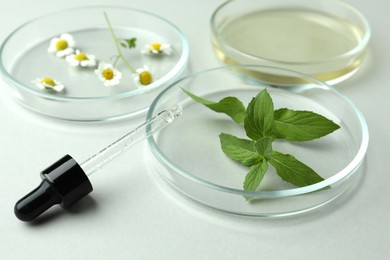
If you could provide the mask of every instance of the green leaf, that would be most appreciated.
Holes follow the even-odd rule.
[[[271,98],[266,89],[264,89],[250,102],[247,109],[246,116],[244,122],[244,126],[247,136],[254,140],[258,140],[264,137],[273,137],[275,134],[274,109],[273,103]]]
[[[223,99],[218,102],[216,102],[204,99],[184,89],[182,89],[183,91],[195,101],[204,105],[210,109],[216,112],[223,113],[227,115],[232,118],[235,122],[239,124],[244,122],[244,120],[246,113],[245,108],[241,101],[238,99],[234,97],[227,97]]]
[[[255,144],[256,151],[267,160],[271,159],[272,155],[272,145],[273,139],[269,137],[266,137],[259,139]]]
[[[231,135],[223,133],[219,135],[220,139],[221,147],[224,153],[231,159],[237,161],[246,166],[251,166],[257,164],[261,161],[261,157],[258,153],[255,148],[255,142],[250,140],[242,139],[236,137]]]
[[[296,186],[302,187],[316,183],[325,180],[320,176],[312,169],[303,163],[298,160],[292,155],[286,154],[281,153],[274,150],[271,160],[269,161],[274,168],[275,168],[277,173],[283,180],[288,182]]]
[[[310,111],[300,111],[284,108],[276,110],[274,114],[275,124],[277,132],[277,138],[284,139],[290,141],[307,141],[322,137],[331,133],[341,127],[323,116]]]
[[[129,38],[127,39],[121,39],[119,42],[120,45],[124,48],[129,48],[127,49],[135,48],[136,46],[136,44],[137,38]]]
[[[125,40],[127,44],[129,49],[131,48],[135,48],[136,46],[137,38],[128,38],[130,39],[125,39]]]
[[[268,169],[268,164],[266,160],[262,160],[261,162],[251,167],[250,171],[248,173],[245,178],[243,188],[244,186],[244,190],[251,191],[255,191],[259,186],[265,174]]]

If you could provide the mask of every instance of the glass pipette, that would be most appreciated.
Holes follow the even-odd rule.
[[[40,173],[42,181],[39,186],[17,202],[14,209],[16,217],[23,221],[31,221],[55,204],[60,204],[64,209],[68,208],[91,192],[93,189],[88,177],[89,176],[103,167],[125,152],[129,148],[140,141],[157,132],[166,126],[173,122],[173,120],[182,114],[182,109],[178,104],[169,109],[161,112],[154,117],[148,120],[89,158],[79,165],[71,156],[66,155]]]
[[[99,152],[92,156],[82,163],[80,165],[84,171],[87,176],[89,176],[98,170],[102,168],[116,158],[122,154],[130,147],[142,140],[148,137],[150,134],[155,133],[169,124],[177,117],[181,115],[182,111],[182,107],[176,105],[167,110],[161,112],[156,116],[150,119],[114,142]],[[151,131],[146,132],[147,126],[151,126]]]

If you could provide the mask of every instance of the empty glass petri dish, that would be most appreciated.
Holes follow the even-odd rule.
[[[153,171],[159,173],[166,181],[183,194],[208,207],[235,214],[262,217],[273,217],[294,215],[313,210],[327,204],[337,198],[346,191],[353,188],[363,174],[360,166],[364,159],[369,139],[367,125],[363,116],[356,106],[345,96],[325,83],[310,76],[289,70],[272,67],[248,66],[230,66],[212,69],[197,73],[179,80],[160,93],[153,102],[147,115],[148,119],[174,105],[183,107],[183,114],[169,126],[156,133],[152,133],[152,129],[148,128],[148,143],[151,150]],[[303,187],[296,187],[282,180],[271,166],[256,192],[243,190],[243,180],[250,169],[228,158],[221,149],[219,135],[225,133],[248,139],[242,125],[238,125],[225,115],[217,113],[194,101],[181,89],[183,88],[207,100],[218,101],[228,96],[238,97],[246,106],[252,98],[265,88],[272,97],[275,109],[282,108],[313,111],[332,120],[340,126],[338,130],[322,138],[306,142],[289,142],[278,140],[273,143],[273,148],[283,153],[291,154],[317,172],[324,180],[315,184]],[[288,87],[263,81],[246,73],[248,70],[306,79],[304,84],[292,84]],[[248,196],[253,199],[247,201]]]
[[[370,37],[371,31],[368,23],[364,16],[356,9],[343,1],[335,0],[283,0],[277,1],[267,0],[263,1],[251,0],[232,0],[224,3],[216,9],[211,18],[212,42],[217,57],[228,65],[243,64],[263,65],[281,67],[311,75],[330,84],[335,84],[346,79],[355,73],[362,63]],[[289,82],[289,79],[279,78],[280,82]],[[265,77],[262,73],[258,77]]]
[[[187,40],[183,34],[175,25],[163,18],[151,13],[126,7],[100,6],[90,6],[65,10],[39,17],[25,23],[12,32],[5,40],[0,49],[0,70],[4,78],[9,85],[10,95],[19,103],[31,110],[51,117],[68,120],[83,121],[97,121],[110,120],[130,117],[146,113],[149,106],[160,90],[176,80],[186,71],[188,61],[189,49]],[[85,67],[73,67],[67,62],[65,57],[60,58],[55,54],[48,52],[52,39],[60,37],[64,34],[70,34],[75,42],[74,51],[78,50],[82,53],[95,56],[96,60],[96,65],[89,68]],[[100,62],[114,64],[116,60],[115,69],[121,72],[122,76],[118,85],[106,87],[95,72]],[[118,59],[118,48],[133,70],[147,66],[153,77],[153,82],[145,86],[137,83],[135,78],[137,74],[130,70],[122,59]],[[41,90],[31,81],[48,77],[61,83],[66,87],[60,92]],[[156,43],[170,51],[155,54],[149,53],[147,47]],[[105,16],[106,15],[116,38],[111,33]],[[135,46],[129,46],[133,38],[135,38]]]

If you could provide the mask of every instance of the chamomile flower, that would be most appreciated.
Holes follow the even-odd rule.
[[[83,52],[79,52],[81,51],[77,49],[75,54],[71,54],[67,56],[66,55],[66,60],[71,66],[75,67],[79,66],[84,67],[92,67],[96,66],[96,60],[94,55],[87,54]]]
[[[121,77],[122,79],[122,73],[114,68],[112,64],[101,62],[100,62],[98,66],[98,69],[95,70],[95,72],[98,77],[104,84],[104,85],[108,87],[118,85],[120,82]]]
[[[153,43],[145,45],[143,50],[141,52],[145,54],[149,54],[153,55],[162,54],[170,55],[172,52],[171,44],[168,43],[154,42]]]
[[[57,57],[64,57],[74,52],[75,42],[72,35],[65,33],[60,35],[60,37],[56,37],[51,40],[50,45],[47,52],[56,54]]]
[[[152,83],[153,82],[153,78],[152,74],[147,66],[143,66],[145,67],[139,68],[137,69],[135,74],[134,76],[134,80],[138,87],[143,87],[148,85]]]
[[[32,81],[39,89],[44,90],[53,90],[57,92],[62,92],[65,87],[62,83],[52,78],[48,77],[44,77],[42,78],[37,78],[37,79]]]

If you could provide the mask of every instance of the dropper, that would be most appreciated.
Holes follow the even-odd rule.
[[[79,165],[70,155],[66,155],[41,172],[41,182],[39,186],[21,199],[16,204],[14,210],[16,217],[23,221],[31,221],[33,220],[55,204],[59,204],[65,209],[69,208],[75,203],[90,193],[93,189],[88,177],[124,153],[132,146],[140,141],[157,132],[166,126],[173,122],[173,120],[182,114],[182,109],[178,104],[168,109],[161,112],[126,134],[86,160]]]

